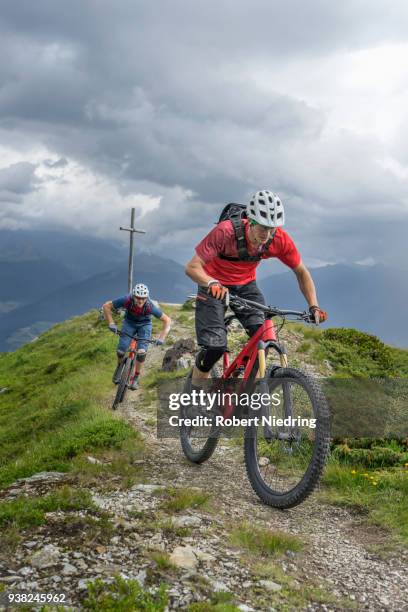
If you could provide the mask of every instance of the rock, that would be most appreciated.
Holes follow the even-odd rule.
[[[262,586],[267,590],[271,592],[276,591],[282,590],[282,586],[270,580],[260,580],[259,583]]]
[[[146,570],[142,570],[136,575],[136,579],[143,588],[147,577],[147,573]]]
[[[103,462],[96,458],[92,456],[87,456],[87,460],[92,464],[96,464],[101,465],[103,464]]]
[[[34,570],[30,567],[27,566],[20,568],[19,573],[23,576],[27,576],[33,573]]]
[[[211,554],[204,551],[202,551],[198,549],[194,549],[194,552],[197,557],[200,561],[207,562],[211,562],[216,560],[216,558],[212,555]]]
[[[78,582],[77,586],[78,590],[82,591],[87,590],[87,585],[90,580],[91,579],[80,579]]]
[[[19,576],[12,575],[10,576],[0,576],[0,582],[7,583],[13,583],[17,581],[21,582],[21,577]]]
[[[48,472],[42,472],[38,473],[26,478],[22,478],[17,480],[15,484],[17,483],[22,484],[31,484],[39,482],[55,482],[60,480],[66,478],[66,474],[61,472],[52,471]]]
[[[199,526],[202,522],[200,518],[196,516],[181,515],[183,516],[173,517],[172,520],[172,524],[176,527],[192,527]]]
[[[195,351],[195,341],[191,338],[187,338],[178,340],[172,347],[167,350],[164,356],[162,364],[162,371],[173,371],[177,369],[177,361],[187,353],[193,354]]]
[[[218,592],[222,591],[224,592],[228,592],[229,590],[228,586],[223,582],[221,581],[211,581],[211,586],[214,592]]]
[[[264,466],[268,465],[270,462],[268,458],[266,457],[260,457],[258,461],[259,466],[263,467]]]
[[[31,565],[37,568],[43,568],[50,567],[58,563],[60,558],[61,553],[57,547],[49,543],[40,550],[33,554],[31,561]]]
[[[106,504],[106,502],[104,498],[93,492],[91,492],[92,498],[92,500],[95,504],[97,506],[100,508],[104,508]]]
[[[255,612],[254,608],[251,607],[245,604],[239,604],[237,607],[243,612]]]
[[[7,491],[7,495],[8,497],[12,497],[17,496],[21,494],[21,490],[18,488],[16,489],[10,489]]]
[[[189,569],[193,569],[197,567],[198,563],[198,560],[194,552],[194,550],[191,546],[187,545],[188,546],[180,546],[176,547],[170,556],[170,561],[178,567]]]
[[[0,389],[0,394],[3,394],[8,392],[10,390],[8,389],[10,388],[4,387]]]
[[[66,576],[73,575],[77,574],[78,572],[77,568],[74,566],[68,563],[65,563],[62,569],[62,574]]]
[[[177,360],[176,365],[176,369],[179,370],[186,369],[192,367],[194,361],[192,357],[188,358],[189,357],[181,357]]]
[[[329,371],[333,371],[333,367],[329,360],[325,359],[324,358],[323,362],[326,367]]]
[[[61,582],[62,578],[58,575],[54,575],[50,577],[50,581],[51,579],[54,583],[58,583]]]
[[[159,489],[163,488],[163,486],[158,484],[140,484],[133,486],[130,491],[140,491],[148,493],[151,493]]]

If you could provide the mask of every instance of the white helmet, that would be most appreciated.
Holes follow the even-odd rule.
[[[271,191],[263,190],[254,194],[247,206],[247,217],[254,220],[260,224],[269,227],[278,227],[284,225],[284,210],[283,205],[279,197]]]
[[[149,296],[149,290],[147,286],[141,283],[135,285],[132,291],[132,295],[133,297],[144,298],[148,298]]]

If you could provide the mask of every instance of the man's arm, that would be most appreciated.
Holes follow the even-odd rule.
[[[107,301],[107,302],[103,304],[103,311],[105,318],[107,321],[109,326],[114,324],[114,322],[112,314],[113,305],[112,301]]]
[[[316,291],[315,285],[310,273],[304,264],[301,262],[297,267],[293,269],[298,281],[299,287],[307,302],[309,307],[312,306],[318,306],[317,296]]]
[[[202,286],[207,286],[210,280],[214,280],[205,272],[204,267],[204,262],[198,255],[194,255],[190,262],[186,266],[185,271],[186,275],[190,277],[193,281]]]
[[[171,328],[171,320],[169,316],[163,313],[159,320],[163,322],[163,327],[161,332],[159,335],[159,339],[163,341],[164,341]]]

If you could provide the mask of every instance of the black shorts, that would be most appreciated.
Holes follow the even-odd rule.
[[[207,348],[227,348],[227,336],[224,321],[226,309],[225,305],[219,300],[207,294],[207,287],[199,287],[197,295],[196,306],[195,321],[197,340],[198,345]],[[265,304],[264,297],[254,280],[246,285],[227,286],[231,293],[247,299]],[[236,312],[237,318],[245,329],[251,326],[258,325],[262,325],[264,321],[264,315],[261,311],[247,310],[240,310]]]

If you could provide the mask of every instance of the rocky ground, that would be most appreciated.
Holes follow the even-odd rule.
[[[130,393],[118,412],[119,416],[131,422],[144,437],[147,449],[142,462],[144,483],[103,493],[103,487],[92,487],[92,499],[103,513],[96,522],[94,541],[82,538],[84,522],[89,521],[86,511],[70,512],[69,523],[64,512],[49,513],[46,525],[40,527],[18,546],[11,559],[1,555],[0,573],[2,582],[9,588],[38,592],[67,593],[74,609],[78,609],[88,581],[100,578],[109,581],[115,574],[136,579],[147,588],[156,589],[161,581],[167,583],[171,610],[187,609],[192,602],[213,600],[217,593],[229,591],[233,603],[242,610],[346,610],[399,611],[408,610],[408,554],[402,550],[380,554],[381,549],[385,550],[389,535],[367,525],[363,517],[347,509],[321,504],[318,491],[300,506],[288,511],[280,511],[264,506],[252,491],[245,473],[242,449],[223,440],[211,459],[199,467],[184,460],[178,439],[157,439],[154,418],[154,406],[146,401],[146,390]],[[288,550],[273,558],[263,558],[232,545],[230,539],[231,529],[242,524],[292,534],[305,544],[301,551]],[[69,481],[71,476],[55,473],[18,481],[2,494],[7,498],[17,497],[22,492],[46,492],[58,482]],[[186,487],[191,498],[197,493],[199,502],[183,508],[172,507],[165,503]],[[146,369],[158,368],[164,356],[164,349],[152,347]],[[105,537],[100,537],[102,522],[106,520]]]

